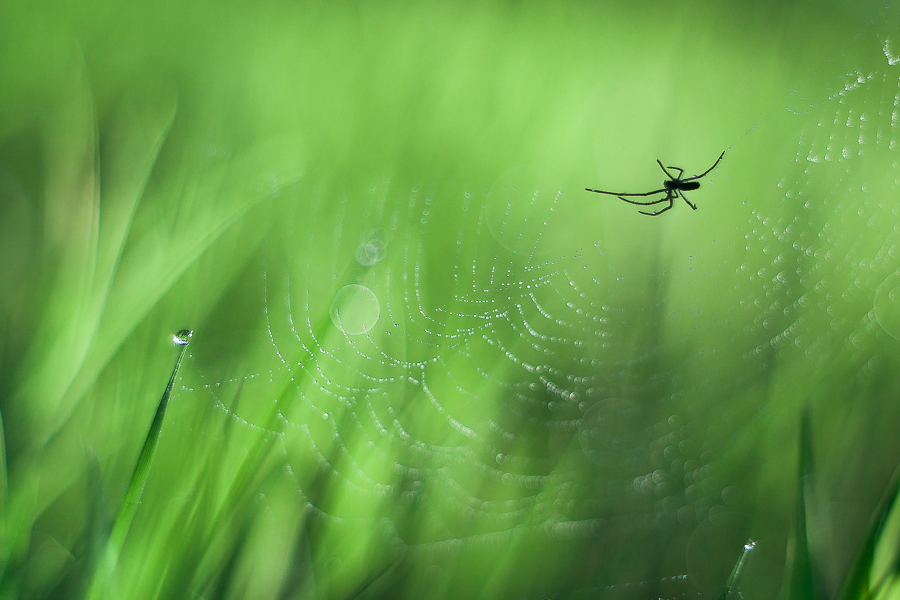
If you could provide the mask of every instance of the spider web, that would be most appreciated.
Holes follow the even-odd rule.
[[[618,228],[626,209],[611,203],[599,227],[580,216],[590,201],[579,187],[525,165],[467,189],[389,178],[373,181],[313,181],[279,204],[281,229],[271,235],[256,275],[257,319],[239,335],[198,337],[184,366],[182,398],[198,396],[240,427],[269,435],[307,511],[323,529],[337,556],[334,578],[352,561],[336,541],[351,535],[417,564],[416,576],[443,591],[455,589],[458,565],[497,564],[508,555],[543,572],[550,588],[575,597],[651,595],[671,598],[716,593],[749,535],[783,548],[785,534],[752,519],[765,483],[739,468],[745,455],[766,456],[757,437],[778,427],[765,419],[770,402],[803,402],[792,379],[821,382],[804,396],[851,394],[882,373],[900,331],[898,156],[900,117],[900,42],[887,22],[877,22],[846,49],[835,78],[817,76],[735,143],[697,194],[699,212],[680,206],[656,220],[641,216]],[[240,368],[223,362],[224,346],[260,347]],[[502,595],[542,596],[546,589],[529,589],[535,578],[502,584]],[[622,257],[636,231],[645,242],[636,256]]]

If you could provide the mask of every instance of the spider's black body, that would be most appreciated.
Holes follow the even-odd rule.
[[[686,182],[682,180],[674,179],[676,180],[665,180],[663,183],[665,190],[689,191],[698,189],[700,186],[699,182],[693,181]]]
[[[713,165],[701,174],[687,178],[683,178],[683,169],[672,166],[667,168],[680,172],[676,178],[657,159],[657,163],[669,179],[663,181],[663,188],[645,193],[619,193],[587,188],[586,191],[617,196],[621,200],[635,205],[648,206],[668,202],[668,206],[656,212],[650,212],[638,211],[642,214],[650,216],[657,216],[672,208],[676,197],[683,199],[694,211],[698,208],[684,196],[683,192],[699,189],[700,185],[698,180],[710,173],[718,164],[724,156],[724,150]],[[660,193],[666,193],[664,198],[648,202],[640,202],[628,199],[624,196],[639,197],[651,196]]]

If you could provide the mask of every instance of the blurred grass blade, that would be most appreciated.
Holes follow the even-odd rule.
[[[900,566],[897,562],[897,552],[898,538],[896,534],[898,514],[894,510],[900,486],[900,464],[893,474],[886,489],[869,522],[867,529],[847,574],[837,600],[860,600],[876,596],[881,588],[900,572]],[[885,554],[892,554],[891,567],[873,582],[874,567]]]
[[[727,581],[722,594],[719,598],[719,600],[726,600],[732,588],[737,580],[750,553],[756,547],[756,542],[752,540],[749,540],[744,546],[740,555]]]
[[[371,593],[379,588],[379,584],[384,582],[392,573],[398,570],[398,566],[402,563],[403,556],[401,555],[391,561],[380,570],[371,575],[364,581],[360,584],[356,591],[349,596],[346,600],[356,600],[360,598],[372,597]]]
[[[869,597],[880,599],[900,598],[900,507],[895,501],[893,507],[889,512],[886,518],[880,535],[875,545],[870,579],[876,583],[870,587]]]
[[[808,535],[807,508],[810,500],[808,491],[814,470],[811,425],[808,405],[805,405],[801,414],[799,458],[794,529],[788,556],[787,575],[789,577],[787,589],[789,600],[811,600],[816,597],[813,566]]]
[[[8,494],[9,490],[7,464],[6,447],[6,438],[2,414],[0,414],[0,515],[4,515],[0,520],[0,554],[0,581],[5,572],[8,560],[12,550],[9,537],[12,527],[9,521],[9,499]]]
[[[162,424],[175,380],[192,334],[191,330],[183,329],[173,336],[173,342],[181,348],[173,370],[160,402],[144,443],[125,496],[115,521],[105,553],[94,580],[90,596],[92,598],[98,597],[99,589],[97,575],[101,575],[100,581],[106,580],[104,575],[111,574],[117,562],[141,498],[158,444]]]

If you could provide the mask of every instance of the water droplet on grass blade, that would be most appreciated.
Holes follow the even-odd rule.
[[[188,329],[182,329],[170,337],[170,344],[174,346],[188,345],[193,334],[192,330]]]

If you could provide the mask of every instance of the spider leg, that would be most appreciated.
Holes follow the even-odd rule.
[[[652,213],[641,211],[637,211],[641,214],[649,216],[657,216],[667,211],[673,207],[673,203],[670,197],[668,206],[658,211]]]
[[[620,197],[625,196],[633,196],[644,197],[654,195],[663,192],[667,191],[665,188],[645,193],[623,193],[606,191],[595,189],[585,188],[586,191],[603,194],[612,195]]]
[[[657,159],[657,163],[658,163],[660,167],[669,179],[673,180],[677,179],[674,177],[668,172],[659,159]]]
[[[725,152],[724,150],[712,166],[701,174],[691,177],[683,179],[682,181],[689,181],[699,179],[703,177],[709,173],[717,166],[724,156]]]
[[[664,198],[657,200],[649,202],[639,202],[631,200],[621,196],[619,196],[619,199],[625,202],[636,205],[647,206],[658,204],[666,201],[671,200],[671,194],[667,194]]]
[[[697,206],[688,200],[684,194],[680,191],[676,192],[680,197],[682,199],[694,210],[697,210]]]
[[[679,175],[677,179],[681,179],[683,175],[683,169],[674,166],[670,166],[667,168],[671,169],[680,171],[679,172]]]

